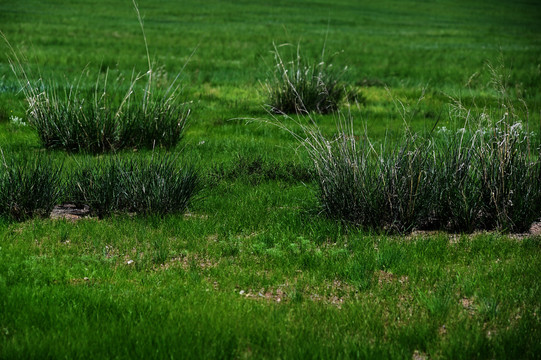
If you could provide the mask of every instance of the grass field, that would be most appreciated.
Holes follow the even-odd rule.
[[[432,358],[539,358],[541,351],[541,237],[497,233],[451,234],[440,232],[417,232],[402,235],[358,229],[323,216],[313,167],[305,151],[289,133],[269,124],[268,99],[263,84],[274,75],[273,44],[292,44],[279,48],[285,57],[293,57],[299,43],[304,58],[320,61],[322,50],[336,69],[348,68],[343,80],[361,93],[365,102],[358,107],[341,104],[342,114],[352,114],[356,134],[367,134],[376,145],[401,137],[405,121],[416,132],[463,127],[464,119],[452,116],[451,97],[475,109],[500,107],[488,66],[500,67],[509,77],[506,85],[511,97],[524,99],[529,115],[522,114],[535,148],[539,146],[541,99],[541,5],[534,1],[304,1],[139,1],[157,86],[167,86],[181,71],[182,98],[192,110],[182,139],[173,149],[125,149],[118,156],[148,159],[169,153],[198,171],[201,189],[184,214],[159,215],[123,213],[74,221],[33,217],[21,223],[0,217],[0,358]],[[20,55],[32,81],[41,76],[47,86],[60,92],[81,77],[80,91],[92,93],[98,76],[125,77],[148,71],[145,44],[132,1],[106,0],[0,1],[0,30]],[[10,49],[2,43],[0,54],[0,147],[5,158],[44,156],[62,167],[63,177],[83,162],[112,156],[45,150],[34,128],[17,122],[26,120],[27,103],[9,64]],[[325,134],[336,132],[337,115],[311,115]],[[119,89],[113,96],[122,97],[126,90],[124,82]]]

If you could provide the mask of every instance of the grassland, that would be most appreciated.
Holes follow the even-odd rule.
[[[498,106],[486,65],[504,59],[511,95],[523,98],[529,109],[529,126],[538,144],[541,102],[541,7],[536,2],[486,1],[349,1],[267,1],[140,1],[151,56],[157,65],[157,80],[167,85],[182,68],[183,96],[192,109],[182,142],[168,152],[197,167],[204,188],[184,215],[118,215],[75,222],[35,218],[22,222],[0,221],[0,358],[179,358],[537,358],[541,350],[541,292],[539,274],[541,267],[541,238],[490,233],[466,234],[427,233],[401,236],[371,233],[342,225],[321,215],[312,166],[297,142],[287,133],[264,122],[237,119],[268,118],[265,92],[261,83],[272,76],[273,44],[292,43],[283,52],[293,54],[299,41],[305,57],[319,59],[323,47],[337,69],[348,66],[347,81],[362,92],[366,104],[351,110],[359,134],[366,130],[376,144],[400,135],[404,125],[395,99],[407,105],[409,125],[416,131],[430,130],[438,118],[438,127],[461,128],[462,120],[449,116],[449,95],[477,108]],[[34,77],[40,75],[61,90],[86,68],[92,74],[110,72],[116,76],[148,71],[145,47],[132,2],[95,0],[83,2],[24,0],[0,3],[0,30],[27,59],[24,63]],[[7,46],[0,60],[0,147],[6,156],[32,156],[44,153],[68,172],[89,155],[44,149],[34,129],[13,123],[15,116],[25,120],[26,103],[7,61]],[[335,115],[314,116],[325,133],[335,132]],[[151,158],[153,150],[137,149],[136,156]],[[93,90],[95,81],[86,81],[80,88]]]

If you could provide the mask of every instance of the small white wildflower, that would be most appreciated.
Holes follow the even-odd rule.
[[[25,126],[27,125],[22,118],[20,118],[17,116],[12,115],[11,117],[10,115],[10,120],[14,125],[19,126]]]
[[[448,129],[444,126],[443,126],[439,128],[437,132],[438,133],[440,134],[444,134],[448,132]]]

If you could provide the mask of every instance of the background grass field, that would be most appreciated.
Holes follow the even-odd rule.
[[[172,152],[199,169],[204,188],[186,215],[151,216],[117,216],[76,222],[35,218],[19,224],[2,220],[0,227],[0,358],[134,358],[194,357],[209,358],[359,358],[537,358],[541,350],[540,297],[541,242],[539,237],[520,238],[496,234],[387,236],[351,229],[320,215],[310,162],[290,134],[262,122],[237,119],[267,118],[265,92],[261,83],[273,75],[273,44],[293,44],[282,48],[285,55],[293,55],[298,43],[307,59],[319,59],[323,48],[336,68],[348,67],[346,81],[361,90],[366,104],[351,110],[359,132],[365,127],[375,143],[402,133],[404,123],[393,99],[402,101],[414,116],[406,117],[414,130],[430,130],[438,118],[438,126],[461,127],[460,120],[449,116],[449,95],[480,107],[497,105],[486,64],[504,61],[511,93],[528,104],[530,128],[538,133],[541,105],[541,7],[536,1],[269,1],[165,1],[140,1],[150,53],[159,69],[157,79],[167,85],[182,68],[183,95],[193,108],[183,140]],[[130,73],[147,71],[145,46],[131,1],[47,1],[0,1],[0,29],[15,48],[26,56],[25,67],[63,88],[86,68],[92,74],[106,71],[129,78]],[[33,130],[13,123],[15,117],[25,118],[25,102],[7,60],[9,49],[3,45],[0,60],[0,145],[5,156],[32,156],[45,152]],[[46,153],[67,170],[87,155],[72,155],[56,150]],[[322,130],[335,132],[335,115],[315,116]],[[152,157],[152,150],[137,150],[138,157]],[[93,80],[80,85],[93,90]],[[424,101],[416,104],[424,89]]]

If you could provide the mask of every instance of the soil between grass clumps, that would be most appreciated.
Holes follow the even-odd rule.
[[[78,205],[71,203],[66,203],[64,204],[60,204],[55,206],[52,211],[50,215],[50,219],[63,219],[76,221],[84,218],[88,218],[90,215],[90,207],[87,205]]]

